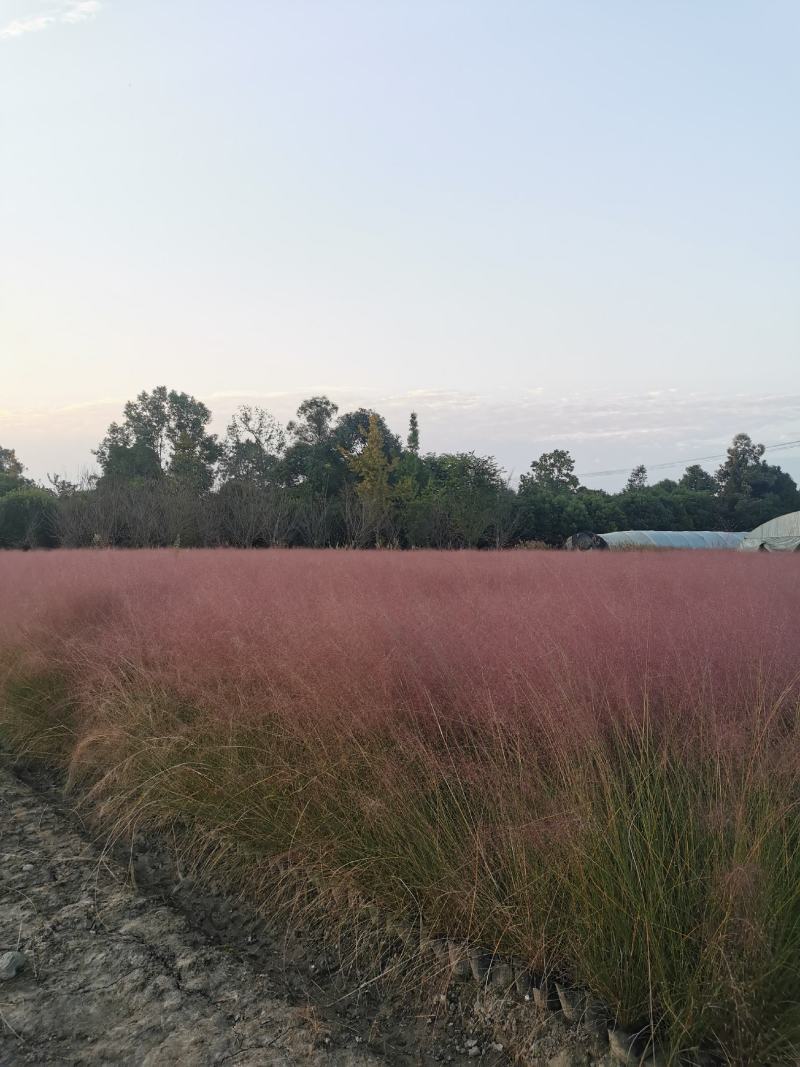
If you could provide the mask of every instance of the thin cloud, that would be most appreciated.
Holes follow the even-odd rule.
[[[58,24],[78,24],[94,19],[103,7],[103,0],[65,0],[57,6],[30,16],[16,19],[0,28],[0,40],[19,37],[29,33],[36,33]]]
[[[401,394],[396,394],[385,398],[385,402],[392,406],[406,406],[410,404],[423,407],[427,410],[460,410],[473,408],[481,404],[483,399],[480,395],[456,391],[415,389]]]
[[[63,15],[61,21],[68,23],[77,23],[87,21],[93,18],[98,14],[102,7],[102,0],[77,0],[68,4],[68,9]]]

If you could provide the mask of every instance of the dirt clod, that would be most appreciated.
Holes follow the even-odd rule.
[[[24,967],[27,961],[25,955],[16,951],[7,951],[0,954],[0,980],[8,980],[14,978]]]

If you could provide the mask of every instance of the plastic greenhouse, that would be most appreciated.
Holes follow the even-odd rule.
[[[629,548],[697,549],[737,549],[748,535],[742,532],[692,531],[666,531],[632,530],[600,534],[584,531],[577,533],[566,541],[565,548],[577,550],[604,549],[619,550]]]
[[[800,551],[800,511],[795,511],[775,518],[761,525],[743,538],[739,548],[745,551]]]

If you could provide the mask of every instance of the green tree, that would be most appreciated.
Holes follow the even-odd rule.
[[[332,431],[332,421],[338,411],[338,406],[328,398],[324,396],[316,396],[302,402],[297,411],[297,418],[288,423],[287,428],[295,442],[313,446],[324,444],[329,441]]]
[[[21,480],[25,469],[22,463],[18,459],[14,450],[0,447],[0,474]]]
[[[502,471],[493,457],[479,456],[472,452],[429,455],[422,460],[421,487],[417,494],[404,503],[402,522],[405,542],[410,545],[442,548],[487,547],[496,545],[498,528],[508,530],[507,497],[507,483]]]
[[[727,451],[726,459],[716,472],[716,480],[723,494],[742,493],[746,495],[749,491],[748,475],[760,466],[765,449],[764,444],[755,444],[747,433],[737,433]]]
[[[696,491],[716,492],[718,484],[713,476],[696,463],[687,467],[678,484],[684,489]]]
[[[747,531],[770,519],[787,512],[800,509],[800,495],[793,479],[777,465],[770,465],[763,460],[765,445],[754,443],[747,434],[739,433],[733,439],[725,460],[716,473],[716,480],[719,486],[720,521],[726,528]]]
[[[23,475],[25,468],[16,455],[14,450],[0,447],[0,495],[31,484]]]
[[[347,470],[347,466],[336,442],[333,430],[333,420],[338,410],[337,405],[325,397],[312,397],[299,405],[296,419],[288,422],[287,429],[291,437],[291,442],[286,449],[281,466],[283,481],[288,485],[302,488],[306,498],[310,494],[327,498],[336,495],[343,486]]]
[[[394,489],[399,515],[400,535],[404,544],[409,544],[408,524],[405,520],[410,513],[412,502],[418,499],[423,488],[429,479],[431,471],[419,454],[419,431],[416,413],[411,413],[407,446],[394,461]]]
[[[159,386],[150,393],[143,391],[136,399],[125,404],[123,423],[111,423],[106,436],[94,452],[105,476],[111,470],[115,477],[124,477],[125,468],[131,466],[137,471],[153,466],[145,457],[147,451],[153,454],[162,473],[168,472],[173,452],[180,439],[185,450],[187,440],[199,460],[207,469],[209,478],[213,480],[214,465],[219,458],[221,449],[215,435],[209,433],[206,429],[212,415],[206,405],[186,393]],[[124,449],[138,449],[137,457],[125,457]],[[135,477],[148,476],[137,473]]]
[[[402,444],[399,437],[391,431],[382,416],[371,409],[360,408],[353,411],[347,412],[338,418],[333,432],[333,436],[337,447],[347,453],[357,452],[365,447],[373,418],[380,433],[383,451],[388,461],[394,460],[402,452]]]
[[[663,492],[646,487],[640,488],[628,488],[619,496],[619,507],[622,514],[623,529],[666,530],[675,529],[674,510],[671,502]]]
[[[142,441],[137,441],[127,444],[118,439],[108,436],[104,448],[102,467],[103,473],[100,481],[105,484],[109,482],[141,481],[157,480],[163,476],[163,471],[156,452],[149,445]]]
[[[409,429],[407,437],[407,448],[410,453],[415,456],[419,456],[420,444],[418,417],[416,412],[411,411],[409,422]]]
[[[183,432],[178,437],[175,443],[169,465],[169,474],[181,488],[195,495],[201,495],[208,491],[213,483],[214,474],[213,470],[200,454],[196,441],[192,440],[188,433]]]
[[[357,477],[356,493],[363,507],[362,514],[364,523],[374,538],[375,544],[378,548],[389,531],[390,515],[394,501],[390,479],[394,464],[386,455],[384,437],[380,424],[380,417],[374,412],[370,412],[368,428],[362,435],[364,439],[363,447],[358,450],[349,451],[340,448],[350,469]]]
[[[391,470],[391,463],[384,452],[384,438],[379,423],[379,416],[374,412],[369,415],[368,429],[365,434],[363,447],[358,451],[343,451],[349,467],[354,471],[358,478],[357,492],[364,499],[372,502],[381,507],[385,507],[390,501],[390,487],[389,478]]]
[[[9,548],[18,548],[53,547],[57,544],[56,523],[57,502],[55,496],[47,490],[31,486],[25,486],[6,493],[0,497],[0,547]]]
[[[586,517],[586,524],[584,528],[596,532],[609,532],[621,528],[622,516],[618,503],[619,494],[613,495],[601,490],[597,490],[580,487],[576,495],[584,510]]]
[[[574,461],[569,452],[564,450],[557,449],[551,452],[542,454],[539,458],[531,463],[530,473],[523,475],[521,479],[521,485],[534,485],[547,490],[555,490],[574,491],[578,488],[579,482],[577,477],[574,473]]]
[[[643,489],[647,486],[647,470],[645,466],[640,464],[633,469],[626,483],[624,492],[630,492]]]
[[[567,537],[579,530],[594,528],[582,495],[562,488],[553,489],[542,485],[533,478],[526,478],[520,485],[517,497],[519,512],[519,536],[526,541],[541,541],[554,546],[561,545]]]
[[[521,477],[517,498],[518,502],[520,535],[524,540],[544,542],[551,545],[558,545],[578,529],[591,528],[590,513],[584,502],[590,498],[584,495],[590,491],[580,488],[578,479],[574,472],[574,462],[569,452],[558,449],[543,454],[531,464],[530,471]]]
[[[286,437],[283,429],[275,418],[264,409],[243,404],[234,415],[228,426],[220,463],[220,470],[223,481],[247,481],[263,487],[276,480],[281,456],[286,449]]]
[[[296,419],[287,425],[291,440],[281,460],[279,471],[280,480],[291,492],[294,525],[290,543],[318,546],[339,543],[345,539],[343,512],[348,466],[336,444],[333,428],[333,420],[338,410],[337,405],[324,396],[309,398],[299,406]]]

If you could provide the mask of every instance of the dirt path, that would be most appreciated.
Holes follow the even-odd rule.
[[[456,1024],[443,1020],[382,1018],[376,1008],[331,1008],[331,990],[318,985],[318,969],[290,964],[267,932],[246,950],[214,937],[183,910],[133,888],[123,870],[107,857],[55,800],[17,779],[0,760],[0,976],[4,953],[19,951],[26,961],[16,977],[0,977],[0,1064],[4,1067],[26,1064],[100,1064],[197,1067],[213,1064],[257,1065],[324,1064],[333,1067],[385,1067],[389,1064],[457,1063],[475,1058]],[[488,1049],[484,1063],[505,1060]]]
[[[327,1028],[315,1023],[313,1005],[292,1005],[276,992],[272,979],[192,930],[184,915],[163,903],[138,895],[92,843],[82,837],[47,801],[0,766],[0,952],[22,950],[27,962],[18,976],[0,982],[0,1062],[6,1067],[16,1064],[203,1064],[272,1065],[299,1064],[376,1065],[386,1061],[365,1050],[326,1048]]]

